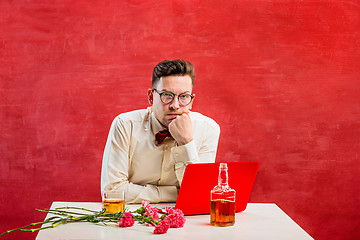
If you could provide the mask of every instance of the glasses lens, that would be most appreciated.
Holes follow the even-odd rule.
[[[190,104],[190,103],[192,99],[192,98],[190,94],[182,94],[180,95],[179,96],[179,101],[181,105],[185,106],[189,104]]]
[[[165,92],[161,94],[161,99],[163,103],[167,104],[173,101],[174,97],[174,94],[167,92]]]

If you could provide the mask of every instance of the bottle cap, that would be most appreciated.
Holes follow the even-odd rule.
[[[227,163],[220,163],[220,168],[223,169],[227,169]]]

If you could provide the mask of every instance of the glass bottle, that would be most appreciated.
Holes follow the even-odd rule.
[[[214,187],[211,191],[211,202],[210,221],[211,225],[216,226],[222,226],[220,227],[230,226],[234,225],[235,221],[235,199],[236,191],[230,188],[228,184],[228,171],[227,173],[228,168],[226,163],[220,163],[219,170],[218,185]]]

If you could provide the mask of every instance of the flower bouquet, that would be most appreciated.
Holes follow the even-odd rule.
[[[42,222],[32,223],[26,226],[7,231],[1,234],[0,237],[15,231],[19,231],[34,232],[49,228],[53,228],[61,224],[76,222],[88,222],[105,225],[110,222],[118,223],[120,227],[132,227],[137,222],[145,225],[149,227],[154,227],[153,234],[163,234],[167,232],[169,228],[182,228],[184,225],[186,220],[182,211],[181,210],[168,207],[165,208],[165,212],[157,208],[150,205],[148,201],[143,201],[142,206],[133,212],[127,211],[116,213],[105,213],[106,209],[104,208],[100,211],[89,210],[85,208],[71,207],[63,207],[52,209],[43,209],[45,210],[36,209],[36,211],[50,213],[56,215],[46,219]],[[39,225],[43,226],[36,228],[33,227]]]

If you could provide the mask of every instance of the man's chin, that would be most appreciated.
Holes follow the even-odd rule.
[[[172,118],[167,118],[163,119],[162,125],[167,128],[168,128],[169,124],[178,117],[170,117]]]
[[[175,120],[175,119],[174,117],[174,119],[170,119],[165,121],[165,124],[163,124],[167,129],[169,125],[173,120]]]

